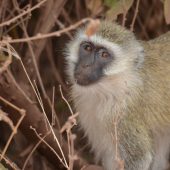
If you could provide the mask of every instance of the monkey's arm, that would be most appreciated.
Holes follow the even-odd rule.
[[[151,164],[153,157],[152,138],[151,140],[150,132],[145,123],[145,120],[141,117],[140,116],[138,111],[138,115],[133,113],[134,114],[129,113],[126,117],[121,120],[120,123],[118,127],[119,131],[118,132],[119,136],[118,137],[119,141],[118,142],[120,153],[120,155],[123,159],[125,163],[125,169],[128,170],[148,170]]]

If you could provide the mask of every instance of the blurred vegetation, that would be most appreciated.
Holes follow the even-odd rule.
[[[74,34],[76,28],[70,31],[66,31],[62,34],[46,38],[38,39],[34,41],[29,41],[13,43],[8,42],[15,39],[23,39],[38,35],[41,36],[66,28],[85,18],[94,18],[105,19],[117,22],[128,29],[132,29],[139,40],[149,40],[159,36],[170,30],[170,0],[107,0],[41,0],[1,0],[0,3],[0,90],[0,96],[10,102],[14,105],[26,111],[26,115],[18,129],[17,133],[10,144],[5,156],[9,158],[11,164],[14,164],[18,166],[12,166],[3,159],[0,165],[0,169],[5,169],[5,167],[9,169],[48,170],[65,169],[56,156],[45,144],[41,144],[34,152],[29,159],[27,166],[23,168],[24,163],[36,144],[40,140],[30,127],[31,126],[35,127],[42,136],[47,135],[46,124],[42,112],[41,107],[37,101],[36,96],[23,70],[22,66],[17,57],[13,57],[11,62],[8,51],[10,44],[13,48],[12,55],[16,53],[21,59],[25,67],[32,82],[36,82],[39,93],[42,99],[43,106],[50,122],[54,119],[59,121],[59,126],[56,122],[53,126],[55,131],[59,136],[60,142],[66,156],[68,159],[68,150],[66,132],[61,135],[59,132],[61,128],[67,120],[70,115],[67,105],[61,97],[61,92],[59,89],[59,84],[62,84],[63,93],[67,100],[71,103],[69,96],[69,83],[65,74],[65,60],[63,53],[66,44]],[[75,163],[74,168],[76,170],[87,164],[87,161],[93,164],[93,160],[89,153],[89,148],[85,139],[77,126],[74,126],[73,131],[77,136],[75,143],[75,150],[78,155],[78,159]],[[7,143],[11,132],[7,122],[2,119],[2,115],[0,113],[0,150],[2,151]],[[5,102],[0,99],[0,108],[5,114],[15,125],[20,114]],[[54,141],[52,136],[49,135],[45,140],[61,155]],[[35,6],[44,1],[43,3],[32,10]],[[97,167],[92,168],[97,170]],[[24,11],[26,14],[22,15]],[[132,24],[134,19],[134,25]],[[6,51],[3,50],[5,47]]]

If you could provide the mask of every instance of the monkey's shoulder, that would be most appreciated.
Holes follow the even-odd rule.
[[[149,41],[152,43],[162,43],[160,44],[165,43],[170,43],[170,31],[167,32],[152,40]]]
[[[145,55],[145,60],[149,65],[150,66],[159,68],[163,67],[169,70],[170,70],[170,37],[169,37],[169,41],[161,41],[162,38],[165,39],[162,37],[161,39],[161,36],[159,40],[157,39],[146,42],[143,42],[143,44]],[[166,38],[168,36],[162,35]],[[167,35],[169,35],[170,36],[170,34]]]
[[[155,82],[165,83],[170,87],[170,49],[170,42],[169,44],[165,43],[162,44],[158,43],[154,43],[149,42],[145,43],[145,49],[144,47],[145,52],[145,56],[143,68],[142,72],[144,72],[145,76],[148,77],[150,81],[153,81],[153,84],[157,85],[156,84]],[[157,84],[161,85],[159,83]]]

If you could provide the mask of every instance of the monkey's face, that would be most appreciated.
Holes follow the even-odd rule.
[[[78,54],[78,60],[75,65],[74,74],[75,82],[76,80],[77,84],[84,86],[89,85],[95,83],[101,79],[104,75],[104,70],[114,59],[114,54],[108,49],[102,46],[98,45],[95,44],[89,41],[84,41],[79,45]]]
[[[76,84],[82,86],[89,86],[97,84],[103,80],[103,78],[105,78],[112,75],[117,73],[120,72],[125,69],[126,65],[126,63],[125,65],[127,59],[128,58],[124,57],[123,50],[120,46],[114,43],[110,42],[103,38],[97,35],[95,35],[89,38],[84,34],[79,32],[75,38],[72,42],[68,44],[67,53],[67,65],[68,63],[67,72],[68,76],[69,74],[70,81],[74,84]]]
[[[143,53],[141,53],[143,49],[131,33],[128,34],[124,29],[119,26],[115,25],[107,27],[108,30],[114,28],[113,32],[107,31],[104,25],[99,32],[89,37],[85,33],[85,29],[81,29],[76,35],[72,41],[68,44],[66,53],[67,57],[67,73],[71,82],[76,85],[83,87],[93,87],[94,85],[106,83],[106,79],[109,81],[111,77],[117,76],[121,77],[123,75],[128,77],[128,72],[132,72],[142,63],[143,59]],[[123,32],[118,30],[123,29]],[[126,34],[123,36],[120,34]],[[110,32],[112,34],[109,36]]]

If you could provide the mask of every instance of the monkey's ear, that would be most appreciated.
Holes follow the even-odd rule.
[[[88,23],[87,27],[85,31],[85,34],[89,37],[93,35],[98,31],[100,23],[100,20],[98,19],[94,20],[91,20],[89,24]]]

